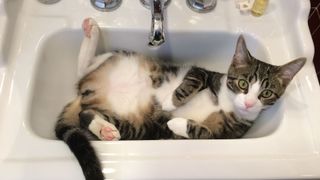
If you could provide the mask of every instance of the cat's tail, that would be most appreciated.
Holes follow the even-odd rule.
[[[89,139],[85,132],[79,128],[79,114],[81,110],[80,101],[80,97],[74,101],[68,104],[63,110],[60,116],[55,128],[55,132],[57,137],[65,142],[76,157],[81,167],[86,180],[103,180],[104,178],[101,165],[97,155],[94,149],[90,143]]]

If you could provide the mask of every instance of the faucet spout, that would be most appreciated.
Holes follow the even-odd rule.
[[[152,0],[150,1],[151,15],[152,13],[151,32],[149,38],[149,46],[158,46],[165,42],[165,38],[163,26],[163,19],[164,21],[163,12],[164,6],[163,1],[159,0]]]
[[[164,23],[164,10],[168,4],[169,4],[170,0],[140,0],[144,6],[150,9],[151,11],[152,18],[151,25],[151,31],[149,37],[149,41],[148,45],[153,47],[158,46],[165,42]]]

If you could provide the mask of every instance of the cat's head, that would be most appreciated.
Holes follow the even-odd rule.
[[[246,46],[243,36],[241,35],[238,39],[234,56],[228,71],[227,86],[232,91],[232,99],[235,111],[235,113],[243,118],[250,120],[255,120],[262,110],[274,104],[283,94],[286,88],[298,71],[302,68],[306,61],[306,58],[299,58],[281,66],[272,65],[258,60],[251,55]]]

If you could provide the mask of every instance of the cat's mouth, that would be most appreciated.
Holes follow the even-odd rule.
[[[239,111],[242,113],[250,113],[252,108],[239,108]]]
[[[249,107],[251,108],[244,107],[240,107],[237,109],[241,112],[248,113],[255,113],[260,111],[260,109],[255,107]]]
[[[245,119],[252,120],[256,118],[260,112],[261,110],[258,108],[253,107],[249,108],[243,107],[238,107],[236,110],[238,115],[243,118]]]

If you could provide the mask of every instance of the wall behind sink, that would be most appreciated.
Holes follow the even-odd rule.
[[[311,32],[315,47],[315,54],[313,62],[314,62],[316,69],[316,71],[318,76],[319,84],[320,82],[320,1],[318,0],[310,0],[311,2],[311,8],[312,6],[309,16],[309,27]]]

